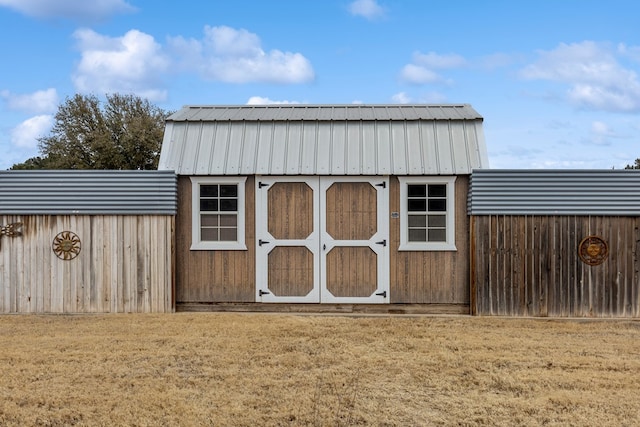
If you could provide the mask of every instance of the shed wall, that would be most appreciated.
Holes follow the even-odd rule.
[[[248,177],[245,186],[245,235],[247,250],[211,251],[190,251],[192,231],[191,182],[188,176],[180,176],[178,182],[178,210],[176,218],[176,303],[240,302],[255,302],[255,177]]]
[[[178,210],[176,220],[176,304],[197,303],[255,303],[256,276],[255,247],[255,177],[249,176],[246,181],[245,232],[247,250],[243,251],[190,251],[192,218],[191,205],[191,182],[188,176],[180,176],[178,180]],[[390,302],[396,304],[443,304],[461,306],[466,310],[469,305],[469,219],[466,213],[466,205],[469,176],[459,176],[456,181],[456,251],[398,251],[400,240],[400,219],[391,217],[391,212],[400,212],[400,185],[397,176],[390,179],[390,211],[385,214],[390,222]]]
[[[479,315],[609,317],[640,317],[640,259],[640,218],[621,216],[582,216],[484,215],[471,217],[471,240],[472,244],[471,273],[472,312]],[[602,264],[591,266],[582,262],[578,254],[578,247],[582,239],[591,235],[599,236],[608,244],[609,254]]]
[[[390,228],[390,294],[392,303],[442,304],[469,305],[469,273],[468,268],[469,246],[469,218],[466,213],[466,203],[469,180],[468,176],[458,176],[455,185],[455,204],[456,208],[455,219],[455,236],[456,251],[397,251],[400,241],[400,219],[391,219]],[[390,183],[390,206],[391,212],[400,212],[400,186],[398,178],[394,177]]]
[[[95,313],[118,312],[172,312],[172,288],[173,284],[172,259],[174,217],[169,215],[0,215],[0,225],[23,222],[22,236],[0,236],[0,313]],[[72,231],[81,239],[81,250],[76,258],[69,260],[59,259],[52,250],[52,243],[57,234],[64,231]]]

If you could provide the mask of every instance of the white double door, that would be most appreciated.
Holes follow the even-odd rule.
[[[389,303],[389,251],[388,240],[389,185],[388,177],[269,177],[256,177],[256,298],[257,302],[290,303]]]

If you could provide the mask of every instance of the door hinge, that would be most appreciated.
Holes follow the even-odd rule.
[[[258,184],[259,189],[260,189],[264,187],[269,186],[269,184],[264,183],[260,181]]]
[[[375,243],[378,244],[379,244],[386,247],[387,242],[386,239],[383,240]]]
[[[374,294],[377,296],[382,296],[384,298],[388,297],[387,296],[387,292],[385,291],[382,292]]]
[[[269,241],[265,241],[261,239],[259,239],[259,246],[262,246],[263,244],[267,244],[271,243]]]
[[[386,188],[386,181],[381,182],[383,183],[381,183],[375,185],[383,188]]]
[[[264,291],[260,289],[259,292],[259,296],[262,297],[264,295],[270,294],[270,292],[266,291]]]

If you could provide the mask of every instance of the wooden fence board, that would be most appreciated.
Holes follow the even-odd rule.
[[[640,217],[578,216],[561,216],[489,215],[473,217],[471,222],[473,229],[470,235],[474,237],[471,271],[472,275],[474,310],[479,315],[610,317],[640,317],[639,287]],[[578,248],[582,239],[591,235],[601,236],[608,244],[609,255],[601,265],[589,265],[580,260]]]
[[[25,223],[22,236],[14,237],[2,236],[0,243],[0,313],[74,313],[97,312],[169,312],[173,308],[171,295],[173,283],[173,217],[161,215],[100,216],[84,215],[30,215],[26,216],[0,216],[0,224],[19,222]],[[60,260],[52,250],[54,236],[63,231],[72,231],[81,238],[81,251],[74,260]]]

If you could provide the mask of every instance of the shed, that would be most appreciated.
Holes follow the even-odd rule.
[[[469,220],[465,211],[470,171],[489,166],[482,127],[483,119],[470,105],[300,105],[236,106],[186,106],[167,119],[159,169],[174,171],[178,176],[178,207],[176,219],[176,309],[299,309],[371,310],[382,304],[397,310],[418,309],[469,312]]]
[[[40,171],[0,171],[0,313],[52,313],[169,312],[173,310],[172,292],[173,282],[173,232],[176,209],[176,177],[171,171]]]
[[[473,170],[470,189],[469,210],[471,217],[471,243],[472,312],[479,315],[579,317],[640,317],[640,170]]]

